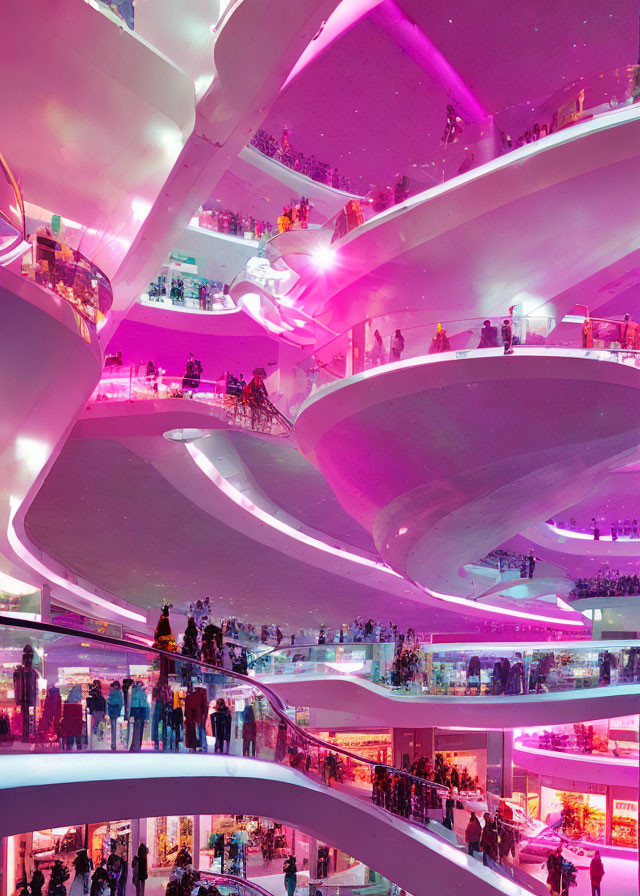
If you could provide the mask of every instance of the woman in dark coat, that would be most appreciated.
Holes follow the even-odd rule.
[[[231,715],[228,707],[223,698],[217,698],[215,711],[211,715],[211,721],[212,731],[215,737],[215,753],[228,753],[230,744],[231,734]]]

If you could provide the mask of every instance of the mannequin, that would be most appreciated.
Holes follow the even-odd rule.
[[[38,673],[33,667],[33,649],[29,643],[23,647],[22,663],[16,667],[13,674],[15,701],[15,705],[20,708],[22,721],[22,739],[25,743],[29,740],[30,728],[30,708],[34,706],[34,714],[37,698],[37,691]]]

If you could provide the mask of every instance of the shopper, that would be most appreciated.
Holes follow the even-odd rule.
[[[482,827],[474,811],[470,812],[470,818],[465,831],[465,841],[467,845],[469,855],[472,855],[480,849],[480,842],[482,835]]]
[[[148,849],[144,843],[140,843],[137,852],[132,861],[132,880],[134,884],[136,892],[136,896],[144,896],[145,884],[148,877],[148,870],[147,861]]]
[[[53,865],[48,886],[48,896],[66,896],[66,890],[65,883],[68,879],[70,874],[67,868],[60,859],[55,859]]]
[[[110,896],[116,896],[120,880],[123,870],[123,860],[116,850],[116,845],[112,842],[110,855],[107,860],[106,867],[109,878]]]
[[[117,747],[117,722],[123,712],[124,703],[124,699],[121,685],[119,681],[113,681],[110,685],[109,694],[107,700],[107,712],[110,722],[111,746],[111,751],[116,751]]]
[[[504,355],[512,354],[513,350],[512,346],[513,342],[513,331],[511,319],[508,318],[503,320],[503,324],[501,329],[501,333],[504,347]]]
[[[103,896],[109,884],[109,875],[105,866],[104,859],[98,865],[93,873],[90,891],[90,896]]]
[[[590,877],[592,893],[592,896],[601,896],[601,882],[605,873],[599,850],[596,850],[595,854],[590,864]]]
[[[255,757],[256,753],[257,723],[256,723],[253,702],[253,698],[249,697],[246,702],[243,712],[243,727],[242,731],[243,743],[243,755]]]
[[[137,752],[141,750],[145,724],[149,717],[149,706],[145,689],[143,683],[139,681],[133,683],[131,690],[130,715],[133,721],[133,732],[131,742],[129,749],[130,752]]]
[[[90,875],[93,865],[87,854],[87,849],[80,849],[73,861],[75,872],[74,879],[69,890],[69,896],[88,896],[90,885]]]
[[[486,319],[483,324],[480,334],[480,338],[478,348],[490,348],[498,347],[498,342],[497,327],[492,326],[490,319]]]
[[[34,871],[29,885],[31,894],[31,896],[42,896],[42,889],[45,883],[44,873],[39,869],[39,860],[34,860]]]
[[[297,885],[297,866],[295,856],[290,855],[283,865],[284,877],[284,885],[287,892],[287,896],[294,896]]]
[[[215,737],[214,753],[229,753],[231,734],[231,715],[228,707],[223,698],[218,698],[216,701],[215,711],[211,714],[211,723],[212,731]]]
[[[483,815],[485,823],[483,828],[480,842],[480,846],[486,858],[497,862],[498,854],[498,847],[496,826],[493,818],[488,812]]]
[[[547,858],[547,884],[549,888],[551,896],[559,896],[561,887],[562,868],[563,860],[561,848],[560,846],[555,851],[550,853]]]
[[[405,346],[405,341],[400,329],[396,329],[395,333],[391,341],[391,361],[399,361]]]
[[[373,346],[371,352],[371,366],[373,367],[380,366],[384,361],[384,348],[382,338],[380,332],[376,329],[373,334],[374,338]]]
[[[194,357],[193,353],[190,353],[189,358],[186,363],[184,376],[182,382],[182,389],[191,393],[199,388],[201,376],[203,371],[203,367],[200,361]]]

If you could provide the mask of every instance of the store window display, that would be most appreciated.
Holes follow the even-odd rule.
[[[598,843],[605,843],[606,797],[605,793],[589,793],[560,790],[544,786],[541,789],[541,820],[552,826],[557,826],[569,839]]]

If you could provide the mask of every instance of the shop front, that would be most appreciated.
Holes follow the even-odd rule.
[[[163,816],[147,819],[147,844],[149,849],[148,864],[150,871],[172,867],[179,851],[184,847],[193,855],[193,816]]]
[[[539,775],[519,769],[514,778],[518,788],[513,795],[527,810],[530,815],[553,827],[570,839],[615,850],[638,850],[638,789],[620,785],[588,784]]]
[[[321,739],[337,747],[354,753],[366,759],[383,764],[392,765],[393,752],[392,729],[382,728],[381,729],[353,730],[311,730],[310,732]]]

